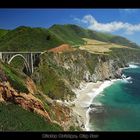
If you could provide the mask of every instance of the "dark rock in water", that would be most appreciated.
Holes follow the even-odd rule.
[[[96,114],[100,113],[104,113],[105,109],[104,111],[104,106],[92,104],[91,103],[90,108],[91,109],[89,113],[91,115],[96,113]]]
[[[93,108],[98,108],[103,106],[100,105],[92,104],[88,107]]]
[[[104,113],[105,111],[103,107],[96,107],[98,108],[94,108],[90,110],[89,115],[96,114]]]
[[[125,67],[129,67],[129,64],[125,64]]]
[[[127,79],[129,76],[126,76]]]
[[[121,78],[124,79],[126,78],[126,75],[122,74]]]
[[[92,104],[88,107],[93,108],[97,107],[96,106],[95,104]]]

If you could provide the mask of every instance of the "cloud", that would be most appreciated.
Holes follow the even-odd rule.
[[[78,22],[82,22],[80,21],[82,20],[76,17],[73,18],[73,19]]]
[[[99,31],[106,32],[112,32],[122,30],[127,34],[134,34],[132,33],[136,32],[140,31],[140,24],[131,24],[126,22],[126,23],[119,21],[115,21],[107,23],[101,23],[96,20],[92,15],[86,15],[81,19],[77,18],[73,19],[75,20],[82,23],[87,24],[88,29]]]

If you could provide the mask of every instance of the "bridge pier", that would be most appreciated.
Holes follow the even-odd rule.
[[[2,61],[2,52],[0,52],[0,58]]]

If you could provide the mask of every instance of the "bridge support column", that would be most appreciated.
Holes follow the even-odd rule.
[[[33,73],[33,54],[31,52],[31,73]]]
[[[0,52],[0,60],[2,60],[2,52]]]

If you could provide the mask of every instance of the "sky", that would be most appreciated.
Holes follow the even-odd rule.
[[[0,9],[0,28],[3,29],[13,29],[19,26],[23,26],[38,27],[48,28],[54,24],[76,24],[85,28],[102,32],[105,32],[117,35],[123,36],[134,42],[135,42],[140,45],[140,9],[37,9],[33,8],[35,9]]]

